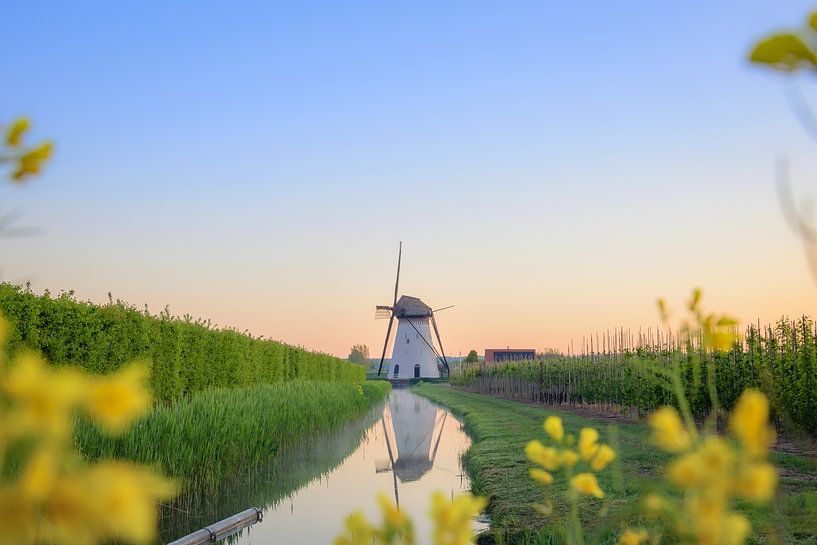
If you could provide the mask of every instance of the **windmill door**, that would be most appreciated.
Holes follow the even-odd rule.
[[[414,378],[420,378],[420,366],[419,364],[415,364],[414,369]]]

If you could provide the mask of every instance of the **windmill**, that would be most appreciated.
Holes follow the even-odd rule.
[[[397,317],[398,325],[391,360],[391,368],[388,374],[389,379],[410,378],[438,378],[443,375],[447,376],[450,372],[444,352],[441,339],[432,308],[416,297],[403,295],[398,299],[399,280],[402,251],[402,242],[400,242],[397,272],[392,306],[380,305],[376,306],[376,318],[390,317],[378,371],[380,376],[394,321]],[[433,343],[431,332],[432,326],[440,349],[438,353]],[[437,312],[451,307],[437,309]]]

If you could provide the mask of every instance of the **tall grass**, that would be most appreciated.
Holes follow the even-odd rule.
[[[274,456],[271,462],[249,478],[237,479],[230,483],[223,483],[210,494],[189,494],[179,503],[163,507],[160,523],[160,535],[165,543],[197,530],[217,520],[221,520],[252,506],[264,509],[276,505],[298,490],[332,471],[357,449],[369,429],[382,418],[383,411],[382,402],[373,404],[364,415],[338,427],[334,431],[302,437],[295,445],[284,448]],[[376,388],[386,389],[385,385]]]
[[[7,345],[11,354],[25,348],[41,351],[53,365],[77,365],[92,373],[106,374],[134,359],[147,360],[151,365],[151,387],[158,401],[167,403],[209,388],[285,382],[291,380],[321,380],[362,383],[365,377],[365,368],[335,357],[271,340],[258,338],[230,329],[216,329],[209,321],[193,320],[190,316],[174,317],[167,310],[155,315],[112,299],[105,305],[77,301],[70,292],[53,297],[47,292],[38,296],[27,289],[0,282],[0,311],[12,325]]]
[[[255,473],[269,465],[277,454],[308,437],[332,430],[365,412],[373,402],[384,398],[392,386],[387,382],[379,381],[362,385],[343,383],[293,381],[287,383],[231,389],[214,389],[195,394],[166,406],[157,406],[123,437],[113,438],[103,435],[93,423],[84,419],[77,424],[76,441],[79,449],[85,456],[93,459],[117,457],[160,466],[166,475],[180,479],[183,492],[182,503],[197,494],[209,495],[233,481],[252,478]]]

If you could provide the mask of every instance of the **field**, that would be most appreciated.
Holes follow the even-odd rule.
[[[568,409],[563,411],[458,390],[444,385],[422,384],[414,388],[416,392],[450,408],[462,418],[474,442],[463,461],[472,480],[474,493],[487,496],[490,500],[488,509],[492,519],[492,540],[496,542],[533,544],[560,543],[561,518],[564,514],[557,504],[555,519],[546,520],[534,510],[533,504],[543,501],[543,489],[529,478],[527,471],[531,466],[524,454],[524,446],[530,439],[543,437],[542,422],[547,415],[557,414],[563,418],[566,428],[574,430],[586,425],[599,428],[603,438],[617,449],[620,456],[610,473],[600,474],[600,485],[609,492],[606,500],[584,499],[582,506],[583,521],[589,532],[587,543],[614,543],[624,524],[638,519],[631,511],[635,499],[646,491],[662,487],[661,466],[669,457],[653,447],[648,440],[649,430],[645,424],[621,419],[595,419],[575,414]],[[745,506],[762,542],[817,544],[817,459],[778,452],[771,457],[782,473],[781,489],[772,507],[750,509]],[[553,497],[556,502],[565,490],[565,485],[556,483]]]
[[[594,405],[634,410],[643,415],[663,405],[676,405],[671,382],[655,368],[667,369],[673,358],[678,357],[685,393],[695,416],[701,418],[711,414],[711,392],[715,394],[720,408],[729,411],[745,388],[759,388],[771,399],[774,418],[779,427],[788,431],[817,435],[817,364],[814,323],[808,316],[794,321],[783,320],[762,330],[755,326],[747,327],[741,342],[737,342],[726,352],[703,351],[696,345],[680,346],[677,337],[666,335],[631,342],[623,331],[586,343],[582,354],[563,356],[550,356],[541,361],[511,362],[494,366],[475,367],[452,374],[451,384],[527,398],[532,401],[577,405]]]

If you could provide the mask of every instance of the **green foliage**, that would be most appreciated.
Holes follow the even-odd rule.
[[[464,363],[473,364],[478,363],[479,359],[478,354],[475,350],[471,350],[468,354],[464,360]]]
[[[360,384],[320,382],[295,380],[286,383],[261,385],[244,388],[217,388],[198,393],[165,406],[158,406],[136,423],[124,437],[111,437],[104,434],[90,420],[80,420],[76,428],[76,442],[79,449],[86,457],[93,459],[117,457],[161,466],[166,475],[182,480],[184,492],[207,495],[235,480],[248,478],[269,464],[281,450],[296,444],[308,436],[329,431],[363,413],[373,402],[383,399],[391,389],[390,383],[383,381]]]
[[[817,436],[817,351],[815,347],[814,322],[807,316],[795,321],[782,320],[774,327],[759,331],[754,325],[747,328],[743,343],[736,343],[726,352],[704,351],[692,346],[659,349],[642,347],[629,351],[552,357],[541,361],[512,362],[501,365],[466,368],[452,374],[450,381],[453,385],[491,389],[503,394],[520,388],[519,383],[531,385],[530,394],[534,401],[559,404],[602,404],[633,408],[644,414],[664,405],[676,404],[671,384],[660,370],[667,367],[675,355],[680,364],[685,394],[696,417],[709,415],[712,406],[707,386],[712,377],[720,407],[730,411],[745,388],[760,388],[771,399],[775,419],[779,425],[802,430]]]
[[[585,543],[614,544],[624,525],[643,522],[643,514],[638,511],[638,499],[648,492],[663,492],[665,484],[657,477],[669,456],[650,445],[650,429],[646,425],[623,418],[612,420],[608,417],[597,419],[561,410],[461,391],[441,385],[422,383],[412,390],[449,408],[462,419],[473,442],[463,458],[465,468],[471,478],[473,493],[490,497],[491,537],[484,542],[526,545],[564,543],[564,518],[569,510],[566,502],[557,503],[551,516],[543,517],[533,506],[542,502],[542,489],[529,476],[524,447],[533,438],[544,439],[542,423],[548,415],[557,415],[563,419],[566,428],[598,427],[603,441],[614,445],[619,457],[612,465],[612,470],[598,474],[600,485],[608,495],[601,511],[584,508],[580,510],[582,524],[587,533]],[[812,483],[817,477],[817,461],[809,457],[775,453],[771,456],[776,466],[786,469],[775,508],[745,504],[739,508],[751,519],[760,539],[755,543],[779,543],[814,544],[817,537],[817,503]],[[549,487],[556,495],[566,493],[566,482],[558,481]]]
[[[370,363],[369,358],[369,348],[365,345],[360,344],[356,344],[352,346],[352,347],[349,355],[347,359],[351,362],[358,364],[367,366],[368,367]]]
[[[9,349],[11,355],[22,349],[39,350],[54,365],[76,365],[92,373],[106,374],[135,359],[146,360],[151,366],[151,386],[157,400],[167,403],[208,388],[284,382],[297,379],[362,383],[365,378],[365,368],[335,357],[270,340],[256,338],[230,329],[215,330],[207,321],[171,317],[167,309],[156,317],[118,301],[100,305],[76,301],[71,291],[52,298],[48,292],[38,297],[29,290],[7,284],[0,284],[0,311],[10,322]]]

